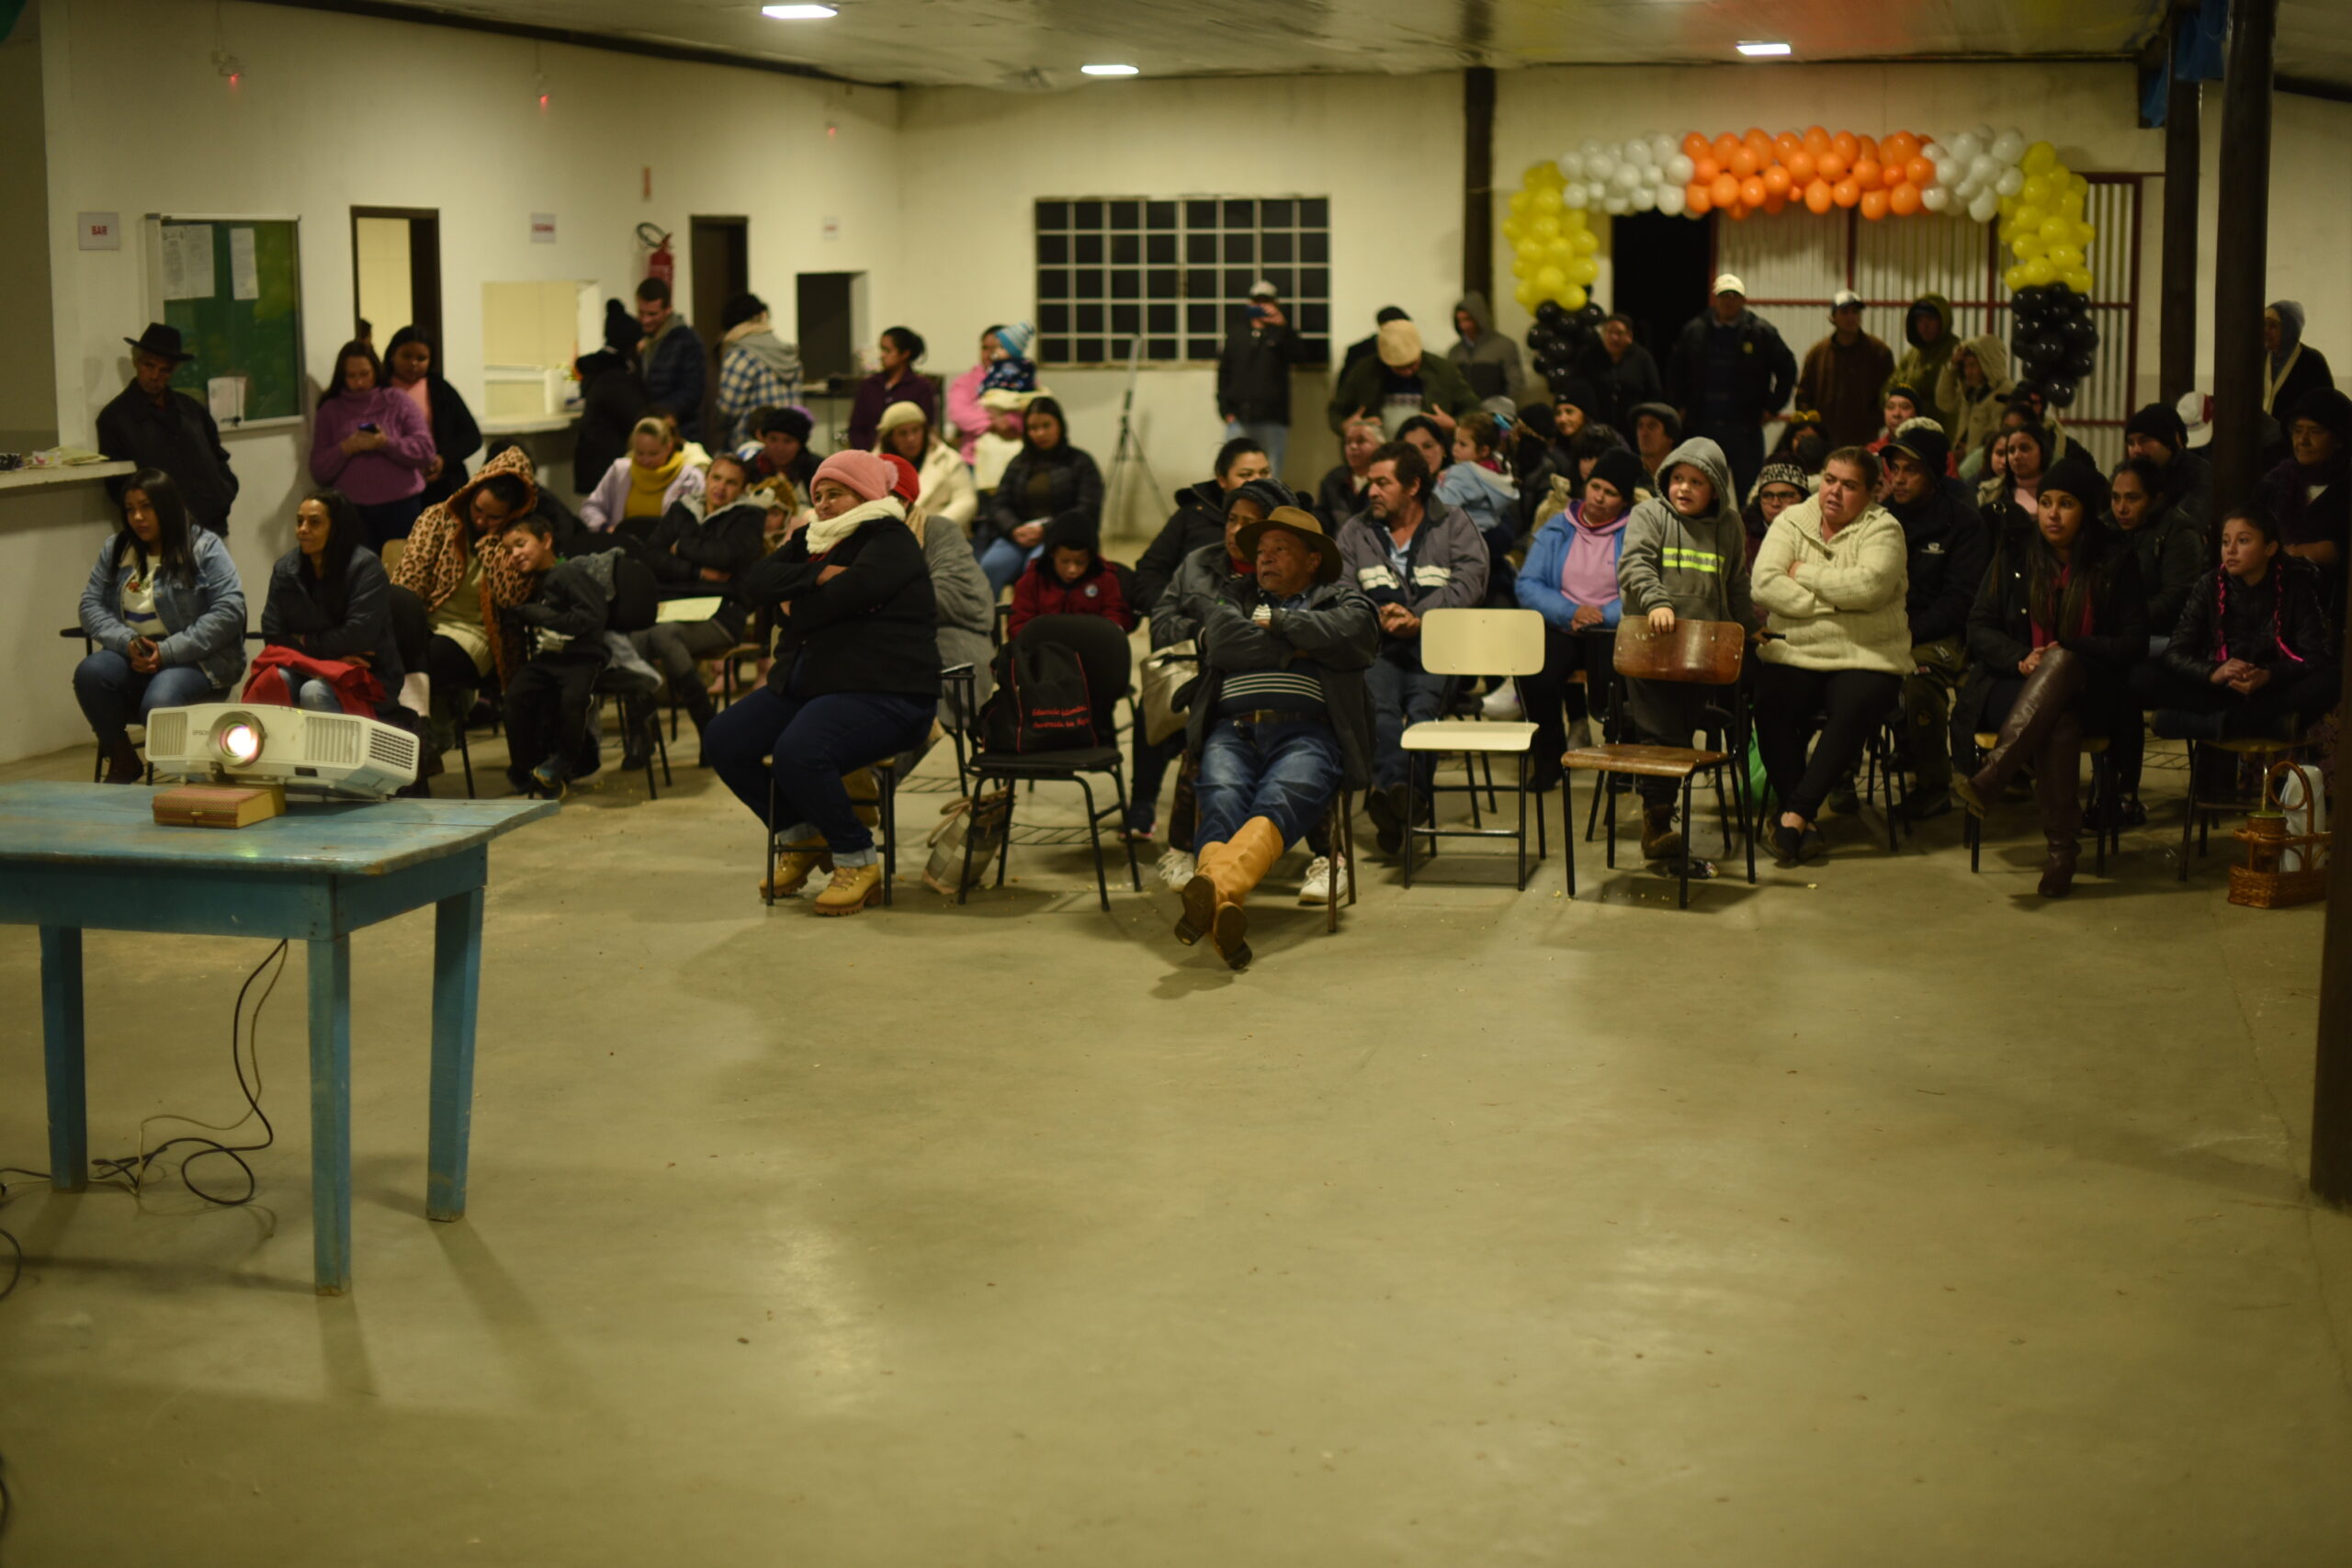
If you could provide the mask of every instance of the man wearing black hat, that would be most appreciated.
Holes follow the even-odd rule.
[[[1951,761],[1948,739],[1949,704],[1964,671],[1967,618],[1990,558],[1990,537],[1980,516],[1945,476],[1951,448],[1940,425],[1928,419],[1906,421],[1881,454],[1890,486],[1883,504],[1902,525],[1906,544],[1908,578],[1905,606],[1910,630],[1914,672],[1903,682],[1903,712],[1917,786],[1907,799],[1911,816],[1921,820],[1951,811]]]
[[[183,351],[180,331],[164,323],[150,323],[140,338],[123,340],[132,350],[134,377],[122,391],[100,411],[96,425],[99,449],[107,457],[165,471],[179,486],[191,521],[226,537],[230,512],[240,489],[208,405],[170,387],[176,367],[195,357]],[[109,484],[119,501],[121,480]]]
[[[2126,456],[2147,458],[2162,470],[2165,492],[2180,514],[2201,527],[2211,513],[2211,466],[2204,457],[2188,449],[2187,425],[2174,406],[2160,402],[2145,406],[2132,415],[2125,424]]]

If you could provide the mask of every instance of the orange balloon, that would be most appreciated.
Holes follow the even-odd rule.
[[[1782,211],[1787,203],[1786,195],[1769,195],[1764,205],[1764,210],[1770,215],[1777,215]]]
[[[1858,137],[1858,156],[1882,162],[1877,140],[1873,137],[1866,134]]]
[[[1877,188],[1883,184],[1883,169],[1879,162],[1868,156],[1864,156],[1855,161],[1851,170],[1851,176],[1857,185],[1866,190]]]
[[[1715,178],[1724,172],[1722,166],[1713,157],[1710,155],[1695,159],[1693,168],[1693,178],[1699,182],[1712,186]]]
[[[1804,202],[1809,210],[1816,215],[1826,213],[1832,206],[1834,198],[1831,186],[1826,181],[1816,177],[1809,182],[1804,190]]]
[[[1739,200],[1741,190],[1740,181],[1733,175],[1726,172],[1717,175],[1711,187],[1715,205],[1719,207],[1729,207]]]
[[[1739,139],[1729,132],[1718,134],[1712,145],[1712,152],[1717,163],[1728,165],[1736,150],[1741,146]]]
[[[1695,161],[1708,155],[1710,144],[1702,133],[1694,130],[1685,134],[1680,144],[1682,153]]]
[[[1906,164],[1920,152],[1920,144],[1917,139],[1906,131],[1898,131],[1883,141],[1881,148],[1883,161]]]
[[[1839,208],[1850,209],[1856,205],[1861,195],[1860,188],[1851,179],[1841,179],[1831,187],[1833,199]]]
[[[1906,180],[1887,192],[1889,208],[1895,215],[1907,217],[1918,211],[1921,207],[1920,192],[1917,185]]]
[[[1785,164],[1791,154],[1802,150],[1803,142],[1800,135],[1792,131],[1783,131],[1772,139],[1777,160]]]
[[[1822,127],[1815,125],[1804,131],[1802,140],[1804,147],[1816,159],[1832,146],[1832,141],[1828,133]]]
[[[1815,156],[1801,146],[1788,155],[1783,161],[1793,181],[1801,186],[1812,181],[1816,172]]]
[[[1860,149],[1859,139],[1850,131],[1839,131],[1831,140],[1831,145],[1840,158],[1849,165],[1859,157]]]
[[[1933,181],[1935,170],[1932,162],[1915,153],[1905,159],[1903,167],[1905,182],[1917,186],[1925,186]]]
[[[1736,221],[1743,221],[1748,217],[1749,209],[1743,205],[1733,207],[1730,210],[1731,217]]]
[[[1685,187],[1685,209],[1691,216],[1703,216],[1713,209],[1713,203],[1710,186],[1704,182],[1694,180]]]
[[[1756,155],[1759,167],[1771,162],[1774,155],[1772,138],[1759,128],[1752,128],[1744,139],[1744,142],[1747,149]]]
[[[1872,221],[1882,220],[1886,215],[1889,208],[1888,194],[1881,188],[1860,192],[1859,203],[1863,216]]]
[[[1753,150],[1743,143],[1736,148],[1726,163],[1726,167],[1730,173],[1743,179],[1754,175],[1758,168],[1758,162]]]
[[[1740,186],[1740,196],[1742,202],[1750,207],[1762,207],[1770,193],[1768,186],[1760,176],[1749,175]]]
[[[1785,197],[1795,183],[1789,170],[1781,163],[1775,163],[1763,170],[1761,177],[1768,192],[1773,196]]]
[[[1834,183],[1846,177],[1850,166],[1850,160],[1833,150],[1817,155],[1815,162],[1815,170],[1820,177]]]

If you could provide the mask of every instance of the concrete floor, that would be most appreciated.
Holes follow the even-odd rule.
[[[1270,896],[1245,976],[1169,938],[1173,896],[1119,894],[1099,913],[1082,851],[1015,850],[1017,884],[959,910],[907,878],[898,908],[836,922],[755,900],[756,831],[705,774],[681,772],[674,796],[610,782],[493,851],[469,1216],[455,1225],[423,1219],[428,919],[411,915],[356,941],[356,1293],[311,1293],[299,955],[265,1017],[260,1053],[279,1131],[254,1208],[206,1211],[175,1186],[64,1197],[17,1185],[0,1213],[31,1259],[0,1317],[0,1443],[16,1502],[7,1563],[908,1564],[2246,1564],[2343,1562],[2352,1553],[2351,1218],[2311,1208],[2301,1189],[2321,914],[2226,905],[2219,853],[2179,888],[2167,845],[2177,772],[2158,776],[2158,825],[2064,906],[2038,902],[2022,807],[1970,876],[1954,817],[1891,859],[1862,822],[1834,820],[1826,865],[1701,888],[1680,914],[1665,881],[1583,860],[1600,897],[1564,901],[1556,852],[1524,895],[1463,853],[1408,894],[1376,863],[1342,932]],[[154,1112],[227,1120],[239,1102],[222,1046],[232,994],[262,943],[97,934],[90,939],[93,1146],[127,1152]],[[0,929],[0,1164],[42,1163],[35,942]],[[80,751],[0,773],[74,778]],[[1067,819],[1074,792],[1046,790],[1036,812]]]

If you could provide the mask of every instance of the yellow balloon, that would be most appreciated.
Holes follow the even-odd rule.
[[[2025,285],[2038,287],[2047,285],[2056,277],[2055,272],[2045,257],[2018,264],[2018,270]]]
[[[1547,297],[1555,295],[1567,288],[1568,280],[1564,271],[1556,266],[1546,265],[1537,272],[1532,281],[1540,294]]]
[[[2052,195],[2048,181],[2039,175],[2033,175],[2025,179],[2018,194],[2021,207],[2038,207],[2047,203]]]
[[[1590,255],[1598,250],[1599,237],[1588,228],[1579,225],[1570,237],[1573,247],[1578,255]]]
[[[1521,218],[1514,216],[1504,220],[1499,227],[1506,239],[1515,243],[1527,233],[1526,224]]]
[[[2038,258],[2046,253],[2047,247],[2037,232],[2020,235],[2011,243],[2011,249],[2017,260],[2022,262]]]
[[[1574,284],[1589,286],[1596,280],[1599,269],[1597,261],[1589,255],[1576,258],[1567,270],[1567,275]]]
[[[2063,244],[2051,247],[2047,253],[2047,261],[2063,275],[2082,269],[2084,262],[2083,253],[2074,245]]]
[[[1532,188],[1559,188],[1565,182],[1564,176],[1555,162],[1548,160],[1530,165],[1523,175],[1523,184]]]
[[[2046,243],[2053,246],[2069,243],[2073,236],[2075,224],[2062,216],[2052,215],[2039,227],[2039,233]]]
[[[2018,210],[2022,205],[2018,197],[2012,196],[1999,197],[1997,209],[2005,218]]]
[[[1512,275],[1518,278],[1524,279],[1532,277],[1537,269],[1537,262],[1525,251],[1515,253],[1511,265]]]
[[[1585,288],[1571,284],[1568,288],[1553,297],[1566,309],[1572,311],[1582,310],[1589,299]]]
[[[2006,227],[2013,227],[2018,232],[2038,231],[2050,214],[2039,204],[2022,203],[2007,215],[2012,223]]]
[[[2020,167],[2029,175],[2041,175],[2058,165],[2059,161],[2054,147],[2045,140],[2032,143],[2027,148],[2020,162]]]
[[[1532,211],[1532,197],[1530,192],[1523,190],[1511,193],[1508,204],[1510,212],[1516,217],[1524,217]]]
[[[1521,282],[1514,288],[1514,297],[1521,306],[1532,310],[1539,302],[1541,298],[1532,282]]]
[[[1533,236],[1547,240],[1558,235],[1563,231],[1561,220],[1555,211],[1539,213],[1530,223],[1530,232]]]
[[[2075,243],[2080,247],[2087,247],[2097,238],[2098,231],[2092,224],[2078,222],[2074,229]]]
[[[1535,191],[1532,198],[1532,209],[1537,214],[1556,216],[1563,210],[1563,200],[1558,188],[1546,186]]]
[[[1575,259],[1577,254],[1574,246],[1566,236],[1555,238],[1547,243],[1544,249],[1544,259],[1551,265],[1561,266],[1565,270],[1568,270],[1568,264]]]
[[[2091,274],[2085,268],[2077,268],[2066,272],[2060,279],[2068,288],[2087,299],[2092,292],[2093,281]]]
[[[2004,273],[2004,283],[2010,291],[2014,292],[2026,286],[2025,270],[2024,265],[2020,263],[2010,265]]]

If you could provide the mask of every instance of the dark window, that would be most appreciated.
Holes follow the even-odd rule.
[[[1300,336],[1303,360],[1328,359],[1329,330],[1328,199],[1319,197],[1148,197],[1129,196],[1036,201],[1036,357],[1050,365],[1122,364],[1140,337],[1145,356],[1160,363],[1215,360],[1227,324],[1246,303],[1249,287],[1261,277],[1272,286]]]

